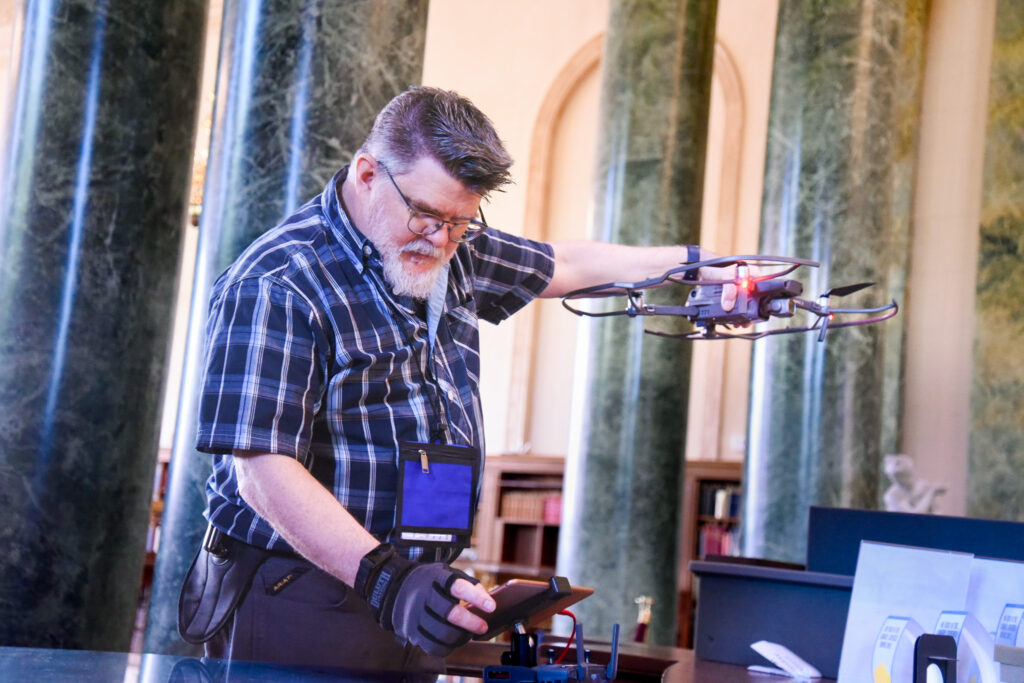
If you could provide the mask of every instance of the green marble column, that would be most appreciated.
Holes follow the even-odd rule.
[[[772,88],[762,219],[761,252],[809,258],[821,262],[820,270],[799,270],[806,296],[815,297],[833,285],[874,281],[876,286],[838,301],[853,306],[881,305],[893,298],[904,304],[916,125],[918,120],[926,8],[926,0],[781,0]],[[807,516],[810,504],[877,509],[881,500],[881,454],[896,452],[899,441],[903,316],[878,325],[834,330],[822,344],[812,335],[772,337],[755,342],[751,369],[750,420],[742,518],[743,555],[801,562],[805,559]]]
[[[1024,194],[1024,91],[1021,80],[1021,56],[1024,52],[1024,3],[1019,0],[998,1],[989,94],[976,307],[974,371],[968,481],[968,515],[986,518],[1024,520],[1024,430],[1024,287],[1024,213],[1021,209],[1021,198]]]
[[[127,651],[137,606],[158,441],[160,397],[169,345],[176,277],[187,207],[205,17],[205,0],[156,3],[146,0],[44,0],[22,4],[21,40],[14,50],[13,91],[0,193],[0,548],[0,645]]]
[[[184,654],[196,652],[176,634],[176,605],[181,583],[204,533],[205,483],[211,471],[211,458],[194,450],[198,400],[196,389],[200,375],[209,290],[214,280],[255,237],[266,231],[323,188],[336,171],[350,159],[368,131],[377,112],[395,95],[421,80],[428,0],[281,0],[265,3],[225,0],[215,110],[202,212],[191,318],[186,344],[185,365],[161,540],[145,642],[146,652]]]
[[[579,441],[570,445],[566,516],[559,551],[559,570],[576,583],[598,589],[577,608],[592,637],[609,637],[614,622],[629,628],[638,616],[634,598],[646,594],[655,598],[648,642],[668,645],[676,642],[677,600],[677,545],[691,346],[687,342],[644,335],[640,320],[601,319],[588,323],[585,400]],[[613,2],[605,50],[595,225],[598,239],[636,245],[698,243],[715,23],[717,2],[672,0],[618,0]]]

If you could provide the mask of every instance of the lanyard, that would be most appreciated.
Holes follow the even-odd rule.
[[[428,342],[431,355],[433,354],[437,331],[447,291],[448,279],[450,264],[446,263],[443,267],[427,300],[427,312]]]
[[[450,264],[445,263],[427,300],[426,307],[428,334],[428,365],[432,365],[434,361],[433,355],[438,327],[443,310],[447,289]],[[438,385],[437,391],[439,402],[437,407],[441,421],[433,428],[431,438],[443,443],[448,440],[445,436],[449,433],[447,427],[442,426],[447,412],[443,392]]]

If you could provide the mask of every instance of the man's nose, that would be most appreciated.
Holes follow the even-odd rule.
[[[437,229],[428,235],[423,236],[436,247],[442,249],[446,247],[449,241],[448,225],[443,224]]]

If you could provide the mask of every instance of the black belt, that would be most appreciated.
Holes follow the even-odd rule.
[[[264,553],[269,556],[308,561],[301,555],[293,550],[270,549],[254,545],[225,533],[213,525],[209,524],[203,540],[202,547],[213,556],[220,559],[226,559],[231,553],[232,548],[236,543]]]

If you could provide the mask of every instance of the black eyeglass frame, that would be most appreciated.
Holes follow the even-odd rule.
[[[451,231],[464,223],[445,220],[432,213],[421,211],[414,208],[397,184],[390,171],[382,161],[376,160],[378,164],[388,178],[409,212],[409,219],[406,226],[411,233],[420,236],[430,236],[446,226],[449,240],[456,243],[463,243],[471,241],[477,237],[490,227],[486,222],[481,206],[478,210],[481,220],[471,219],[465,222],[465,231],[456,238]],[[413,226],[414,221],[425,219],[428,226],[421,231],[415,230]]]

